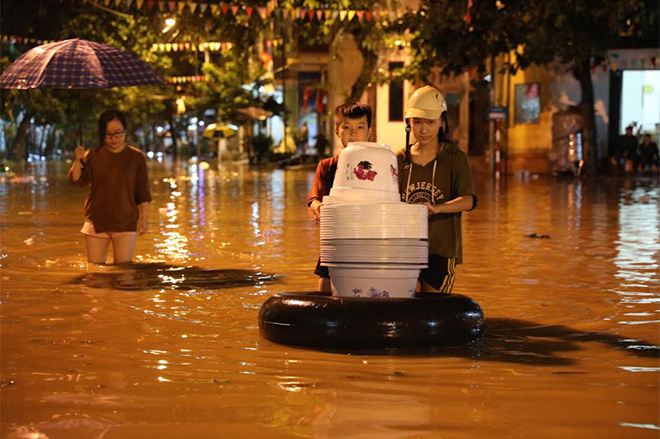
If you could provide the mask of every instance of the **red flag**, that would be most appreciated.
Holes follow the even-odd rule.
[[[309,106],[309,101],[311,93],[311,91],[309,88],[309,86],[305,85],[303,89],[303,110],[307,110]]]
[[[472,20],[470,12],[470,10],[473,5],[472,0],[468,0],[467,9],[466,13],[464,17],[464,22],[469,24]]]
[[[316,104],[317,112],[322,113],[326,112],[325,111],[325,90],[321,89],[317,89],[316,100]]]

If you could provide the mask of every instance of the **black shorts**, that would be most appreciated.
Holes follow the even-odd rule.
[[[324,266],[321,266],[321,262],[319,257],[314,273],[318,276],[323,278],[330,279],[330,275],[329,272],[328,267]]]
[[[455,258],[449,258],[434,254],[429,254],[428,267],[429,268],[421,269],[419,278],[420,284],[425,283],[442,293],[451,293],[455,278]]]

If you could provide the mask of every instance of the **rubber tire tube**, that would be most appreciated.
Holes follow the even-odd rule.
[[[357,298],[332,296],[328,293],[305,292],[301,293],[279,293],[268,298],[261,307],[258,318],[261,334],[268,340],[283,344],[328,349],[430,348],[469,342],[483,334],[484,318],[483,311],[475,301],[465,295],[453,294],[419,293],[414,298]]]

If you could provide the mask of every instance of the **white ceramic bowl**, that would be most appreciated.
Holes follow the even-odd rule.
[[[378,190],[398,193],[398,173],[396,156],[389,145],[370,142],[351,142],[339,154],[337,170],[333,184],[333,188],[335,187]]]
[[[332,187],[329,194],[323,198],[323,204],[381,204],[385,203],[390,204],[395,204],[402,203],[399,191],[395,192],[369,189],[362,189],[347,187]]]
[[[420,240],[397,240],[401,243],[395,244],[388,240],[360,240],[338,240],[321,242],[320,255],[321,264],[328,263],[368,263],[391,264],[426,264],[428,260],[428,242]]]
[[[400,203],[384,204],[333,204],[321,206],[320,235],[322,241],[333,239],[364,239],[387,238],[395,239],[399,238],[428,239],[428,218],[426,206]]]
[[[418,267],[402,268],[401,266],[389,268],[362,268],[366,265],[335,264],[329,268],[333,296],[348,297],[361,297],[374,298],[413,297],[420,268]]]

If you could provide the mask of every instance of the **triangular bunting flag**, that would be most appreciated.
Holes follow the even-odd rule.
[[[229,5],[225,3],[222,3],[221,6],[222,14],[225,15],[226,15],[228,11]]]
[[[348,11],[344,10],[339,11],[340,21],[344,21],[348,13]]]
[[[110,0],[104,0],[104,3],[107,8],[109,5]]]
[[[219,15],[219,10],[220,12],[219,5],[217,4],[212,4],[210,5],[211,9],[211,12],[213,16],[215,16]]]
[[[165,7],[165,1],[158,1],[157,3],[159,11],[163,11]]]
[[[348,13],[348,20],[349,22],[352,21],[356,14],[356,11],[354,10],[349,10]]]
[[[184,1],[179,1],[177,4],[178,12],[179,14],[182,13],[183,9],[185,8],[186,4]]]
[[[168,5],[170,12],[174,12],[176,9],[176,2],[174,1],[168,1]]]
[[[231,8],[232,13],[235,17],[237,15],[239,7],[238,5],[232,5]]]
[[[372,19],[372,12],[370,11],[366,11],[365,16],[365,17],[367,21],[371,21]]]
[[[324,17],[326,21],[330,19],[332,15],[332,11],[330,9],[326,9],[324,12]]]
[[[246,11],[248,19],[249,17],[250,19],[252,14],[253,8],[252,6],[248,6],[247,8],[246,6]]]
[[[194,14],[195,11],[198,3],[192,2],[190,3],[189,4],[189,9],[191,14]]]
[[[307,15],[307,10],[301,9],[299,10],[300,18],[300,19],[305,20],[305,19]]]
[[[616,72],[618,68],[618,63],[614,61],[614,62],[611,63],[611,68],[613,72]]]
[[[651,57],[650,59],[654,68],[656,67],[656,63],[657,57]]]
[[[155,0],[147,0],[147,6],[149,10],[153,9],[154,6],[156,2]]]
[[[336,20],[339,16],[339,11],[335,10],[333,10],[332,13],[332,18]]]
[[[363,21],[364,15],[364,11],[357,11],[356,14],[358,17],[358,21]]]
[[[321,21],[323,17],[323,11],[321,10],[316,10],[316,17],[318,21]]]
[[[204,14],[208,6],[208,4],[206,3],[200,3],[200,11],[203,15]]]
[[[121,2],[121,0],[115,0],[115,7],[119,7],[119,6]]]
[[[267,17],[267,12],[265,7],[258,7],[257,9],[259,14],[261,18],[265,20]]]

